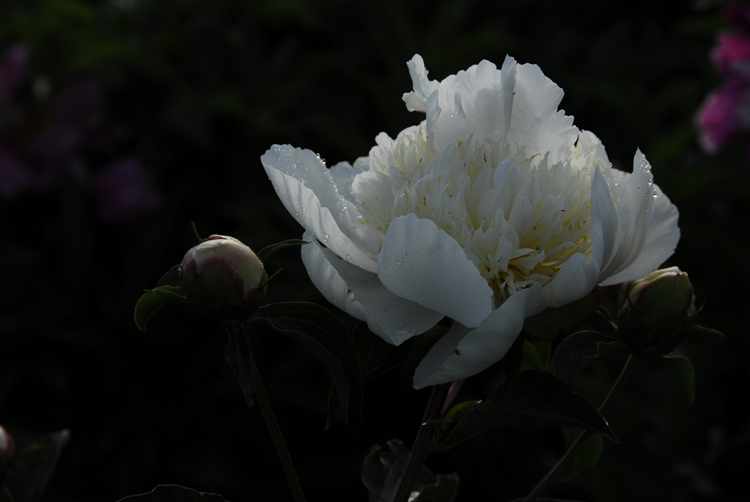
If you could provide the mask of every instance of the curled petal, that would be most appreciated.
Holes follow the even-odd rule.
[[[369,329],[394,345],[399,345],[413,336],[421,334],[435,325],[444,315],[397,296],[384,287],[376,274],[370,273],[343,260],[329,250],[323,247],[306,232],[303,238],[313,242],[302,247],[303,261],[313,282],[329,301],[353,316],[368,323]]]
[[[484,320],[477,328],[472,330],[456,323],[431,349],[416,369],[414,377],[414,388],[419,389],[424,387],[466,378],[484,370],[504,357],[522,330],[525,319],[542,311],[546,306],[545,295],[540,284],[536,283],[530,287],[510,296],[508,300]]]
[[[351,263],[371,272],[377,272],[377,265],[372,254],[365,249],[364,241],[356,235],[352,222],[359,216],[350,214],[348,210],[353,206],[345,204],[327,170],[319,157],[309,150],[293,149],[290,145],[281,146],[276,145],[260,158],[283,204],[301,225],[333,251]]]
[[[638,259],[625,269],[601,283],[604,286],[626,282],[638,279],[647,275],[655,270],[673,254],[680,237],[680,231],[678,225],[679,213],[676,207],[657,185],[653,185],[654,193],[654,201],[653,214],[648,225],[647,236]]]
[[[414,213],[393,219],[384,241],[382,250],[378,258],[378,275],[383,284],[394,294],[417,303],[451,318],[469,327],[477,327],[492,310],[493,292],[474,264],[468,259],[459,243],[442,230],[433,221],[418,218]]]
[[[638,149],[634,159],[633,173],[629,174],[614,170],[619,201],[618,211],[620,228],[611,259],[607,261],[605,257],[599,279],[603,281],[629,267],[639,256],[646,240],[649,224],[652,216],[654,203],[653,192],[653,177],[650,171],[650,165]]]

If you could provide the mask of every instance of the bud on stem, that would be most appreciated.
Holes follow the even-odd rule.
[[[249,317],[265,298],[266,290],[267,276],[262,263],[250,248],[235,238],[226,236],[212,235],[186,253],[181,266],[182,290],[188,300],[210,316],[225,320],[243,320]]]
[[[694,290],[687,274],[675,267],[658,270],[641,279],[625,285],[621,292],[621,306],[618,316],[618,327],[623,338],[637,351],[655,355],[663,355],[669,353],[682,339],[678,329],[691,323],[696,312]]]

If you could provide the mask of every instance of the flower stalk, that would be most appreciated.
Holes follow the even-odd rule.
[[[242,323],[233,323],[225,327],[230,337],[237,337],[239,344],[246,356],[252,371],[252,387],[265,420],[269,432],[273,441],[286,476],[287,481],[292,492],[295,502],[305,502],[306,500],[294,468],[280,428],[274,413],[251,349],[249,338]]]
[[[523,502],[534,502],[541,493],[553,480],[559,471],[568,464],[591,434],[590,430],[583,430],[576,438],[565,453],[560,459],[550,470],[545,476],[529,493],[523,500]],[[603,414],[607,406],[611,401],[620,391],[627,381],[632,372],[633,368],[632,362],[634,354],[630,354],[627,359],[618,377],[607,395],[598,409],[599,413]]]
[[[441,384],[433,386],[431,395],[426,407],[423,418],[412,448],[410,452],[404,472],[400,480],[393,502],[408,502],[416,477],[430,453],[429,448],[434,437],[434,427],[432,420],[436,419],[439,415],[448,395],[450,384]]]

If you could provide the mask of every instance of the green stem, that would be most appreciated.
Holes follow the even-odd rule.
[[[296,502],[306,502],[305,497],[295,471],[282,434],[274,413],[251,350],[248,336],[244,329],[244,325],[240,323],[239,326],[226,327],[230,337],[236,340],[230,340],[230,344],[236,342],[242,359],[246,356],[243,366],[249,363],[252,374],[252,392],[256,396],[270,434],[275,446],[289,485]],[[249,407],[252,402],[252,398],[248,398],[249,389],[245,388],[240,371],[237,372]],[[234,366],[233,361],[228,361]]]
[[[429,422],[438,417],[447,395],[449,388],[449,383],[433,386],[431,395],[425,410],[424,415],[412,448],[410,452],[404,472],[400,480],[393,502],[407,502],[411,493],[416,478],[430,452],[429,447],[433,437],[434,426]]]
[[[529,493],[523,500],[523,502],[533,502],[552,481],[560,470],[568,464],[591,434],[590,430],[583,430],[576,438],[565,453],[560,459],[550,470],[545,476]],[[617,379],[607,395],[597,410],[603,414],[607,406],[624,385],[632,372],[633,367],[632,362],[634,354],[630,354],[627,359]]]

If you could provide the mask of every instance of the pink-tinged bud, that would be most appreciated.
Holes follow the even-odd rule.
[[[265,297],[267,276],[262,263],[250,248],[235,238],[226,236],[213,235],[187,252],[181,266],[182,290],[187,299],[207,314],[223,320],[242,320],[247,318],[261,303]]]
[[[618,327],[622,336],[633,348],[643,352],[658,355],[667,354],[678,344],[682,337],[678,332],[680,328],[691,323],[696,313],[694,289],[686,273],[675,267],[658,270],[641,279],[630,283],[624,286],[621,295],[621,307],[618,317]]]
[[[0,425],[0,489],[5,482],[6,476],[12,466],[15,456],[15,450],[14,443],[11,437],[4,428]]]

